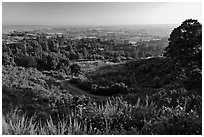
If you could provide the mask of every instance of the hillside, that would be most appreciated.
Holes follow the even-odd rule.
[[[201,111],[201,97],[197,94],[181,88],[160,88],[156,89],[151,87],[151,94],[147,95],[147,89],[143,88],[138,92],[125,93],[122,97],[121,95],[112,97],[106,93],[106,97],[102,97],[89,94],[94,92],[86,90],[91,93],[85,93],[80,89],[76,87],[79,84],[69,84],[69,81],[57,80],[47,75],[43,74],[36,69],[8,66],[3,66],[3,88],[2,92],[4,123],[4,134],[72,134],[182,134],[185,130],[185,134],[201,134]],[[123,64],[119,64],[103,66],[106,71],[98,70],[100,77],[106,78],[107,82],[110,78],[113,82],[114,77],[119,76],[125,73],[130,72],[125,76],[127,79],[129,74],[140,71],[138,65],[145,65],[148,69],[149,65],[144,62],[155,62],[151,59],[148,61],[142,60],[130,62]],[[129,91],[129,87],[117,83],[107,88],[108,94],[111,91]],[[159,72],[148,77],[161,76]],[[145,79],[144,72],[138,76]],[[99,89],[98,91],[101,91],[101,95],[104,95],[104,90]],[[161,129],[165,123],[167,127]],[[159,63],[156,67],[161,67]],[[195,128],[191,128],[192,123]],[[103,100],[103,98],[107,98],[107,100]],[[27,128],[31,129],[33,130],[27,130]],[[129,86],[134,86],[133,84]]]
[[[11,33],[3,35],[2,53],[2,112],[3,134],[13,135],[104,135],[124,135],[128,134],[143,135],[197,135],[202,134],[202,25],[194,19],[188,19],[182,23],[182,25],[174,29],[170,35],[168,47],[167,44],[167,38],[161,38],[159,41],[157,36],[150,40],[139,40],[136,44],[126,40],[118,38],[114,39],[116,33],[105,33],[105,37],[94,38],[89,35],[91,30],[77,32],[72,36],[60,34],[37,33],[40,31],[22,32],[15,31]],[[120,35],[126,35],[127,31]]]
[[[182,81],[178,79],[178,73],[175,69],[175,64],[171,59],[167,58],[159,57],[154,58],[144,59],[143,59],[124,62],[122,63],[112,63],[114,64],[104,63],[100,62],[96,63],[96,67],[90,66],[92,68],[96,68],[90,70],[88,66],[90,65],[84,65],[86,63],[80,64],[79,62],[79,66],[82,66],[84,69],[85,75],[87,78],[84,80],[79,80],[81,79],[75,81],[76,85],[82,88],[82,89],[86,89],[93,94],[106,95],[106,93],[109,93],[109,95],[115,95],[118,93],[122,93],[127,94],[136,90],[140,90],[145,89],[153,90],[161,88],[165,88],[175,84],[180,87],[184,86],[182,83]],[[116,88],[115,90],[111,90],[112,88]],[[89,71],[85,71],[88,69],[89,69]],[[85,68],[83,66],[87,66]]]
[[[129,62],[116,65],[112,66],[107,66],[109,65],[100,68],[94,72],[88,74],[89,78],[95,81],[105,80],[103,81],[110,80],[106,83],[112,84],[110,83],[121,82],[122,82],[130,87],[138,86],[143,87],[160,87],[165,84],[168,84],[173,81],[176,77],[174,73],[176,73],[174,70],[173,63],[170,59],[162,58],[152,58],[148,59],[145,59],[130,61]]]

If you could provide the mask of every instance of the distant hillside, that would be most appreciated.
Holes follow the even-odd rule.
[[[88,77],[94,81],[94,83],[105,86],[106,85],[110,85],[116,82],[122,82],[128,86],[131,87],[145,87],[158,88],[163,86],[172,82],[176,79],[176,72],[174,69],[174,64],[170,59],[159,57],[155,58],[153,58],[136,60],[130,61],[124,64],[106,66],[102,67],[88,75]]]

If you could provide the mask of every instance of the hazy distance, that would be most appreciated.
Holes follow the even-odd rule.
[[[76,2],[78,3],[70,2],[57,2],[53,3],[49,2],[19,2],[21,3],[13,2],[2,2],[2,24],[5,25],[124,25],[147,24],[180,24],[186,19],[190,18],[197,19],[201,22],[202,20],[202,3],[196,2],[144,2],[146,3],[138,2],[95,2]]]

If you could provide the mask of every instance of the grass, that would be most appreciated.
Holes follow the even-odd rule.
[[[126,113],[128,114],[132,111],[133,111],[131,106],[125,102],[120,98],[113,98],[108,100],[104,104],[98,105],[96,105],[92,107],[84,107],[79,105],[78,107],[79,109],[74,112],[67,115],[66,118],[57,121],[57,122],[50,117],[45,122],[39,121],[35,121],[35,116],[33,116],[29,118],[25,113],[23,114],[22,115],[20,110],[16,109],[7,113],[7,114],[2,117],[2,121],[3,135],[63,135],[86,134],[121,134],[121,132],[127,133],[127,131],[121,127],[121,131],[119,130],[112,131],[113,127],[114,118],[116,115],[120,116]]]
[[[78,120],[76,119],[70,119],[65,121],[63,120],[57,122],[59,123],[56,124],[54,123],[52,118],[51,117],[44,123],[40,122],[42,121],[35,122],[34,120],[34,116],[30,118],[27,118],[27,116],[25,114],[20,116],[16,108],[16,110],[10,112],[5,116],[2,117],[2,127],[3,135],[64,135],[69,134],[67,135],[78,134],[85,134],[87,131],[87,129],[82,129],[82,127]]]
[[[68,93],[68,91],[64,91],[57,87],[52,85],[52,81],[48,81],[46,76],[31,69],[24,70],[26,75],[21,74],[21,68],[12,68],[8,67],[3,69],[4,75],[3,80],[5,80],[2,87],[2,97],[3,104],[2,108],[3,112],[2,123],[2,134],[5,135],[87,135],[107,135],[140,134],[144,135],[148,134],[152,135],[156,134],[163,135],[182,135],[186,134],[191,135],[198,134],[202,134],[202,96],[196,94],[196,93],[177,88],[167,89],[163,90],[159,89],[154,92],[154,94],[144,96],[147,93],[142,88],[140,94],[131,94],[118,97],[111,97],[104,101],[94,100],[89,97],[77,97]],[[34,87],[30,89],[31,85],[20,83],[16,80],[24,81],[28,81],[28,78],[36,84],[43,85],[38,91]],[[13,83],[18,83],[16,88]],[[36,81],[40,78],[43,81]],[[50,82],[50,86],[46,83]]]
[[[61,119],[57,120],[50,117],[45,121],[35,120],[36,115],[29,117],[24,113],[17,109],[9,112],[2,117],[3,135],[84,135],[88,134],[93,135],[128,134],[193,134],[202,134],[202,121],[196,110],[193,110],[189,112],[186,112],[186,107],[184,106],[171,107],[163,106],[162,108],[158,108],[154,103],[150,101],[148,96],[146,96],[145,100],[142,101],[138,98],[135,105],[130,104],[124,101],[122,97],[110,98],[103,104],[96,104],[91,106],[87,106],[77,105],[78,109],[66,115]]]

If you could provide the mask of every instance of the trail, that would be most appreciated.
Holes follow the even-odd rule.
[[[70,83],[69,80],[58,80],[54,81],[61,84],[59,85],[61,85],[63,89],[68,90],[71,94],[79,96],[85,96],[90,97],[94,99],[104,101],[108,99],[107,97],[94,95],[86,92],[86,91],[83,90]]]

